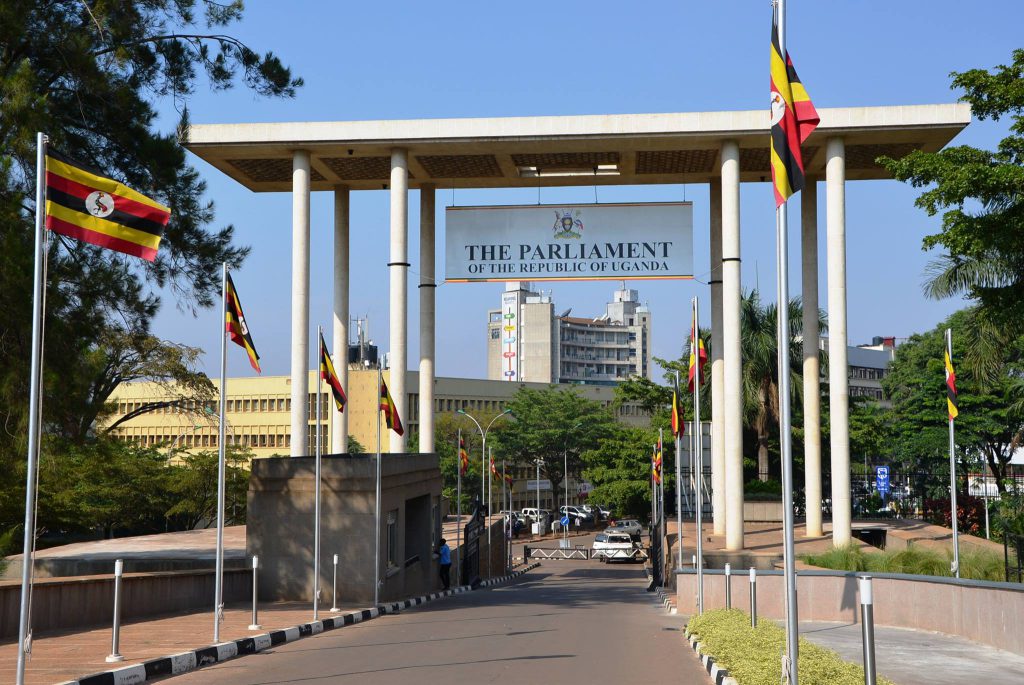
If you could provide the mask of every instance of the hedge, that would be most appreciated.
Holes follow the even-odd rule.
[[[785,630],[772,621],[760,620],[756,629],[751,627],[749,614],[736,609],[716,609],[691,618],[686,629],[687,636],[696,636],[703,645],[703,652],[713,657],[718,665],[728,670],[740,685],[777,685],[781,680],[781,658],[785,648]],[[843,660],[836,652],[801,639],[799,643],[799,680],[804,685],[864,685],[864,672],[861,666]],[[878,685],[894,685],[888,679],[878,677]]]

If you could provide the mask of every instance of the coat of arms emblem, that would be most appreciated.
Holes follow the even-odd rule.
[[[581,219],[582,214],[581,210],[555,210],[555,221],[553,227],[554,239],[580,239],[584,228],[584,225]]]

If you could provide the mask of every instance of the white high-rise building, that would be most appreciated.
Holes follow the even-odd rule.
[[[640,303],[637,290],[623,288],[616,291],[604,314],[593,318],[573,317],[569,308],[557,315],[550,293],[531,291],[529,282],[510,282],[502,296],[502,307],[488,312],[487,344],[488,348],[488,375],[490,379],[517,382],[571,383],[601,385],[613,385],[634,376],[652,378],[651,357],[651,314],[647,306]]]

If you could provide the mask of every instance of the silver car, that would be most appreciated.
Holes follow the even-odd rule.
[[[641,540],[643,534],[644,528],[638,520],[632,519],[624,519],[616,521],[616,525],[606,528],[605,533],[624,533],[629,534],[632,539],[636,541]]]

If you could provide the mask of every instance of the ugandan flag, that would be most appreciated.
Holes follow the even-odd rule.
[[[459,471],[460,475],[465,476],[469,467],[469,459],[464,440],[460,434],[458,439],[459,447]]]
[[[951,359],[951,352],[948,346],[944,352],[944,360],[946,383],[946,394],[948,414],[949,421],[952,421],[958,417],[958,404],[956,384],[956,377],[953,365]]]
[[[319,364],[320,376],[328,385],[331,389],[335,404],[339,413],[343,413],[347,401],[347,397],[342,387],[341,382],[336,373],[334,365],[328,352],[324,338],[321,333],[320,338],[320,355]]]
[[[514,480],[512,476],[508,474],[507,473],[504,477],[505,485],[511,488],[513,484]]]
[[[385,382],[381,379],[379,399],[380,400],[379,409],[385,413],[386,426],[400,436],[404,434],[404,429],[400,419],[398,411]]]
[[[703,340],[699,335],[697,331],[696,322],[694,322],[691,328],[690,345],[690,351],[688,365],[688,388],[690,392],[694,392],[694,384],[697,371],[697,365],[700,364],[700,377],[705,377],[705,369],[707,362],[707,354]]]
[[[500,479],[500,475],[496,468],[495,463],[492,456],[490,459],[490,471],[494,479]]]
[[[682,411],[679,400],[679,392],[677,383],[673,382],[673,388],[671,414],[671,428],[673,435],[678,436],[683,435],[684,429],[684,425],[682,419]]]
[[[169,208],[134,190],[54,151],[48,151],[45,159],[46,181],[45,224],[48,229],[62,235],[151,261],[155,260],[163,232],[170,216]]]
[[[662,461],[663,463],[662,446],[660,440],[655,447],[654,454],[652,461],[652,473],[655,483],[660,485],[662,481]]]
[[[225,312],[226,330],[232,341],[245,349],[248,355],[251,366],[260,374],[259,356],[255,349],[243,312],[239,297],[233,283],[230,273],[228,272],[226,282],[225,305]]]
[[[770,109],[771,117],[771,142],[770,159],[774,190],[777,207],[781,206],[792,195],[804,188],[804,167],[800,146],[819,123],[820,119],[811,100],[797,74],[788,52],[784,61],[780,49],[777,23],[773,17],[771,40],[770,75],[771,99]]]

